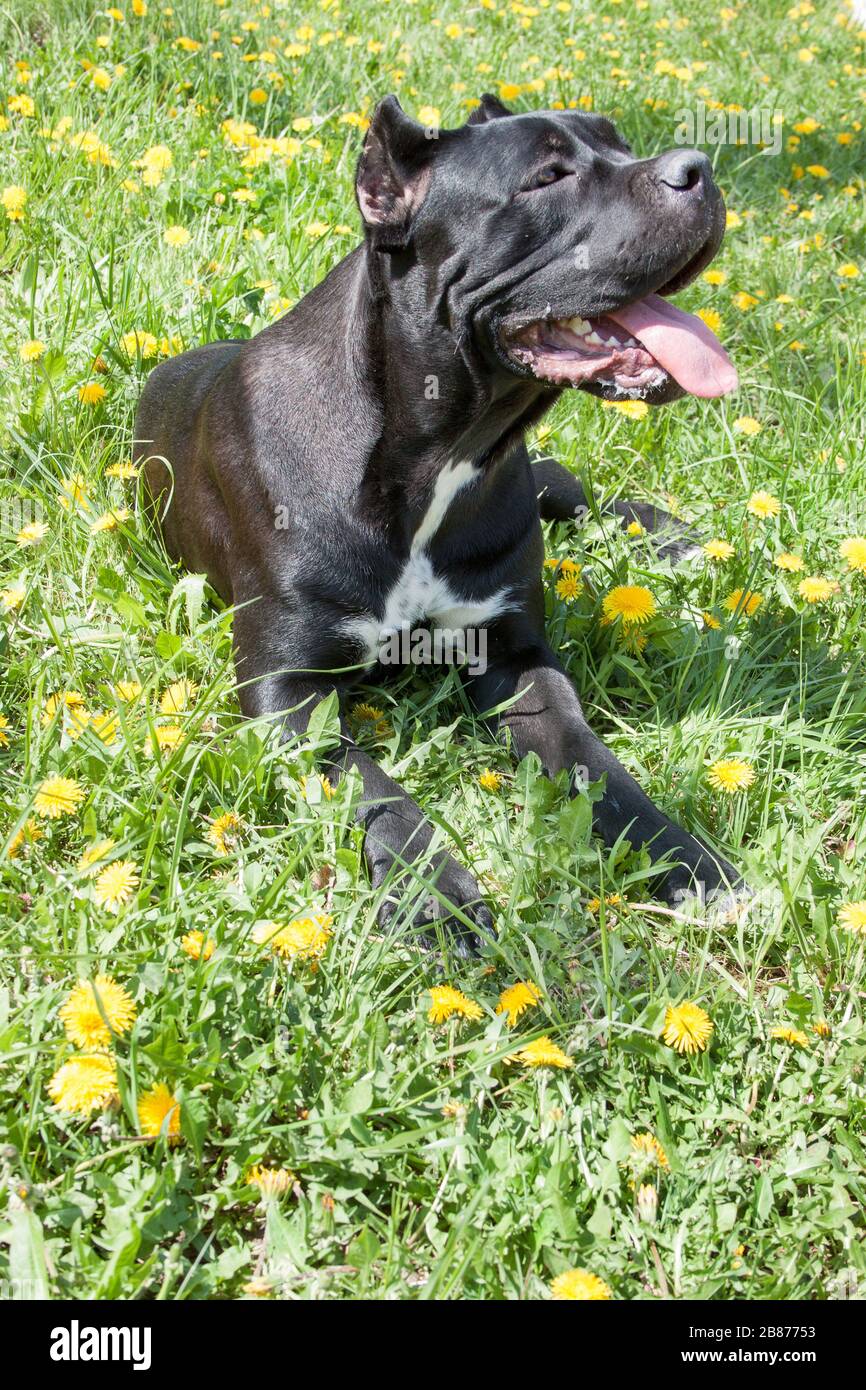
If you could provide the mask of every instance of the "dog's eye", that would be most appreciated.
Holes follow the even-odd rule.
[[[528,187],[532,190],[549,186],[568,176],[570,170],[559,164],[550,164],[537,172],[533,177]]]

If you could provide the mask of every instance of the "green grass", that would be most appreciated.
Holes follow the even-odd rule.
[[[554,1275],[577,1266],[604,1278],[617,1298],[821,1298],[851,1295],[864,1269],[864,940],[838,923],[841,904],[864,899],[864,576],[845,567],[839,541],[866,533],[864,159],[865,36],[810,7],[681,4],[678,19],[666,3],[473,7],[406,3],[311,6],[182,0],[118,22],[84,0],[23,1],[0,17],[6,91],[33,96],[35,116],[12,111],[0,139],[0,186],[27,190],[23,219],[0,218],[2,422],[0,589],[23,588],[24,600],[0,618],[4,744],[0,749],[0,1038],[5,1212],[0,1223],[4,1275],[65,1297],[234,1298],[255,1274],[287,1298],[545,1298]],[[703,98],[784,112],[783,152],[768,159],[751,146],[710,149],[730,208],[740,215],[717,261],[725,284],[696,283],[679,302],[716,311],[742,380],[736,397],[711,404],[688,400],[639,420],[566,395],[545,423],[544,446],[603,490],[679,504],[702,538],[728,537],[737,553],[722,567],[698,558],[673,571],[640,542],[597,526],[548,533],[548,553],[587,565],[588,590],[568,606],[549,588],[549,624],[597,728],[656,800],[744,868],[762,896],[749,920],[709,929],[699,916],[667,917],[648,899],[646,857],[606,851],[589,834],[589,810],[475,728],[454,675],[414,677],[363,695],[387,714],[371,744],[478,872],[497,914],[498,939],[471,965],[381,935],[352,817],[358,785],[300,790],[328,736],[328,710],[307,742],[282,747],[237,715],[230,621],[199,582],[175,573],[137,519],[91,535],[93,518],[132,502],[133,487],[105,473],[129,455],[134,407],[151,361],[121,346],[132,331],[185,344],[254,332],[304,293],[359,239],[351,182],[360,131],[339,119],[395,89],[409,111],[435,104],[447,126],[466,118],[465,100],[502,83],[520,86],[515,109],[592,97],[645,155],[672,144],[678,112]],[[76,981],[102,969],[128,988],[139,1010],[133,1030],[115,1041],[120,1103],[81,1120],[55,1108],[46,1084],[72,1051],[57,1012]],[[251,938],[254,926],[327,906],[334,933],[319,967],[278,961]],[[640,655],[599,623],[600,595],[624,579],[650,587],[660,606]],[[102,837],[141,879],[122,912],[101,906],[80,855]],[[681,1058],[660,1039],[666,1006],[687,998],[707,1009],[715,1028],[707,1052]],[[113,745],[42,716],[49,695],[68,689],[119,720]],[[163,1081],[181,1103],[181,1142],[138,1142],[137,1098]],[[16,846],[42,780],[58,773],[81,783],[81,805]],[[182,677],[199,687],[176,747],[153,752],[161,692]],[[301,143],[252,169],[221,128],[228,118]],[[447,979],[483,1006],[482,1020],[430,1025],[428,988]],[[541,1033],[568,1051],[571,1069],[533,1071],[506,1059]],[[754,767],[752,788],[731,798],[711,789],[708,764],[736,754]],[[262,1207],[245,1178],[263,1160],[291,1168],[296,1188]],[[512,1030],[494,1010],[501,989],[530,977],[543,998]],[[642,1170],[630,1139],[649,1130],[666,1149],[669,1170]],[[242,827],[223,857],[206,836],[212,818],[232,810]],[[173,158],[157,187],[142,186],[141,156],[162,144]],[[839,580],[832,600],[809,606],[797,592],[803,574]],[[735,587],[763,594],[755,616],[733,618],[722,602]],[[780,498],[780,516],[763,522],[745,511],[755,488]],[[209,961],[192,961],[179,942],[197,929],[217,944]],[[634,1194],[642,1181],[658,1186],[655,1222],[640,1220]],[[62,479],[83,476],[88,507],[60,505]],[[38,545],[18,547],[16,531],[39,514],[48,528]],[[111,691],[119,679],[141,682],[140,700],[119,705]],[[773,567],[781,549],[803,555],[801,575]],[[803,1030],[807,1048],[770,1037],[778,1026]],[[498,793],[477,784],[486,766],[503,774]],[[90,380],[106,387],[101,404],[78,400]],[[21,343],[42,340],[40,360],[21,362]],[[189,229],[186,246],[164,243],[169,225]],[[29,62],[33,81],[17,87],[14,60]],[[633,906],[586,907],[614,892]],[[112,77],[100,92],[83,60]]]

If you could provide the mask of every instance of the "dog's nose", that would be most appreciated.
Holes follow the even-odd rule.
[[[694,149],[671,151],[660,156],[657,165],[657,180],[678,193],[695,192],[703,192],[712,181],[712,170],[710,162],[706,155]]]

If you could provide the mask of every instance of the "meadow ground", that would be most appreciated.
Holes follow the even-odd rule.
[[[11,1294],[156,1298],[819,1298],[862,1296],[864,1171],[864,617],[866,613],[864,132],[866,37],[840,4],[513,3],[172,1],[20,0],[1,14],[0,244],[2,403],[0,848],[3,1254]],[[314,770],[334,715],[324,707],[309,740],[282,748],[237,715],[230,622],[199,579],[174,572],[135,516],[129,462],[134,407],[146,374],[160,357],[218,337],[251,334],[287,309],[360,239],[351,178],[367,111],[391,89],[425,124],[459,124],[482,89],[496,90],[517,109],[574,103],[613,114],[641,154],[672,145],[681,114],[733,106],[780,114],[775,154],[735,143],[708,146],[729,205],[729,232],[716,265],[679,299],[714,323],[741,371],[736,397],[645,413],[566,394],[539,431],[541,444],[598,487],[678,506],[710,549],[673,571],[641,539],[599,525],[547,531],[549,623],[596,726],[657,802],[721,848],[762,892],[754,914],[724,926],[662,913],[649,897],[645,856],[603,849],[590,835],[590,808],[473,727],[456,677],[439,671],[359,693],[358,731],[477,869],[495,912],[498,936],[472,964],[381,936],[351,811],[359,788],[347,780],[331,797]],[[625,581],[650,591],[653,611],[644,626],[601,623],[603,596]],[[104,974],[98,1009],[87,979]]]

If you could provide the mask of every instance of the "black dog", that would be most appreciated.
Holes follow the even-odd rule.
[[[137,453],[151,498],[172,497],[162,525],[168,550],[236,606],[234,637],[242,709],[249,717],[281,713],[288,731],[302,732],[317,701],[348,678],[324,673],[375,665],[383,635],[426,619],[448,630],[485,629],[488,668],[468,675],[468,694],[482,713],[513,700],[501,720],[519,757],[534,750],[550,775],[567,768],[607,783],[595,810],[597,827],[608,844],[622,835],[666,861],[665,894],[670,901],[700,880],[712,892],[735,872],[656,808],[586,723],[577,694],[545,638],[541,576],[543,552],[540,518],[570,518],[586,503],[578,482],[552,459],[531,466],[522,438],[568,384],[602,397],[665,403],[684,393],[717,396],[737,385],[734,369],[704,323],[659,299],[684,287],[713,259],[724,233],[724,205],[704,155],[682,149],[639,161],[605,118],[568,111],[515,115],[487,95],[462,129],[429,131],[407,118],[393,96],[379,104],[365,138],[355,184],[366,239],[285,317],[249,341],[222,340],[159,365],[146,384],[136,422]],[[432,833],[419,808],[343,730],[331,773],[353,766],[362,775],[365,852],[374,884],[427,854]],[[444,916],[462,932],[492,923],[474,876],[444,852],[432,862],[438,895],[420,911],[424,922]],[[653,523],[652,510],[620,503],[619,514]]]

